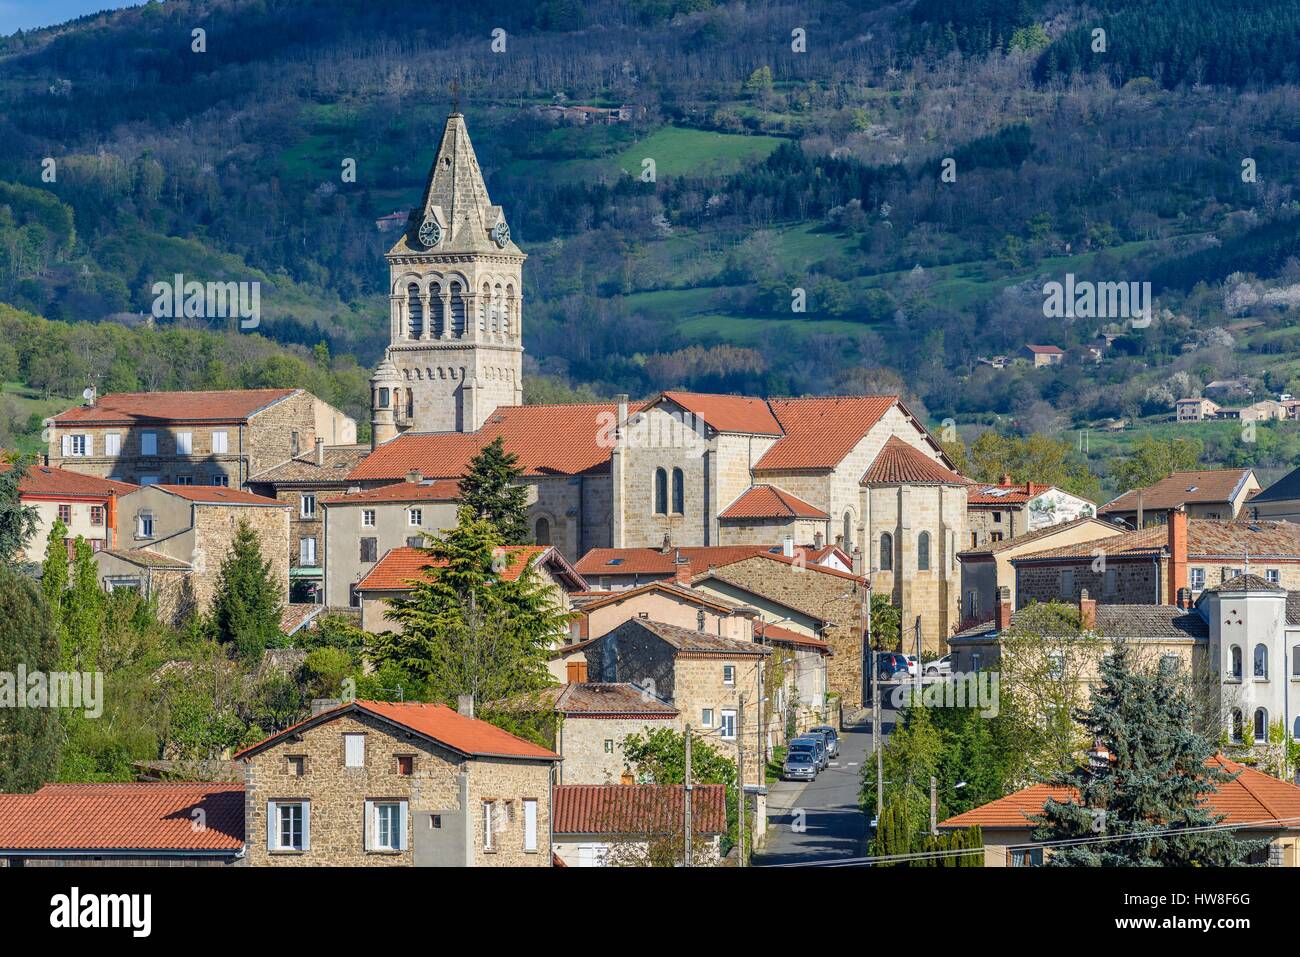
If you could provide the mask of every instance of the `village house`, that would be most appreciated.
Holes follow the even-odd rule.
[[[298,602],[324,604],[324,499],[344,493],[351,487],[346,475],[369,453],[369,445],[328,446],[323,437],[317,437],[311,449],[249,477],[247,488],[254,493],[288,503],[292,507],[289,549],[291,599]]]
[[[969,547],[973,549],[1001,542],[1052,525],[1070,522],[1096,514],[1095,503],[1049,484],[1031,483],[1013,483],[1010,474],[1004,474],[996,485],[973,485],[967,491],[967,524],[969,532]]]
[[[1204,805],[1242,841],[1266,841],[1266,846],[1250,858],[1249,864],[1288,867],[1300,866],[1300,788],[1220,755],[1214,756],[1208,764],[1236,777],[1202,797]],[[940,822],[941,831],[980,827],[983,839],[985,867],[1042,866],[1053,850],[1033,839],[1034,817],[1040,816],[1048,799],[1060,802],[1079,801],[1078,792],[1066,786],[1036,784]]]
[[[1051,345],[1039,345],[1027,344],[1022,347],[1017,358],[1030,362],[1036,368],[1058,365],[1062,363],[1065,357],[1065,352],[1061,348]]]
[[[248,862],[255,866],[550,866],[551,788],[559,755],[444,705],[357,700],[319,713],[235,755],[245,769],[245,826]]]
[[[1244,422],[1262,422],[1287,420],[1290,416],[1290,411],[1282,402],[1266,399],[1238,408],[1220,408],[1216,414],[1215,418],[1237,420]]]
[[[671,862],[681,862],[685,855],[685,788],[681,785],[635,783],[606,785],[564,784],[553,789],[554,822],[553,847],[557,865],[574,867],[666,865]],[[721,857],[721,836],[727,830],[725,785],[695,784],[691,789],[691,867],[716,865]]]
[[[256,534],[263,560],[269,563],[272,575],[284,596],[288,590],[289,505],[242,490],[215,486],[149,485],[122,495],[118,502],[119,533],[116,547],[96,552],[94,558],[99,579],[107,590],[129,588],[158,601],[160,618],[178,625],[192,614],[204,614],[209,610],[219,582],[221,566],[230,553],[241,522],[246,522]]]
[[[237,783],[155,783],[50,783],[31,794],[0,794],[0,867],[163,867],[240,865],[244,860],[244,785]]]
[[[1210,399],[1201,397],[1199,398],[1186,398],[1178,399],[1175,404],[1177,422],[1201,421],[1215,418],[1219,412],[1221,407]]]
[[[118,535],[118,502],[120,497],[135,490],[136,486],[47,465],[30,465],[19,485],[19,501],[36,509],[36,528],[20,556],[35,563],[44,559],[50,532],[56,521],[62,521],[68,530],[64,540],[71,558],[73,541],[78,537],[83,537],[94,551],[115,547]],[[0,461],[0,473],[12,467]]]
[[[70,409],[46,421],[49,436],[46,463],[86,474],[136,484],[216,485],[242,488],[251,476],[309,450],[319,436],[332,446],[356,443],[356,421],[302,389],[254,389],[221,391],[121,393],[89,398],[83,406]]]
[[[1170,509],[1184,508],[1191,518],[1229,521],[1238,518],[1250,497],[1261,488],[1252,468],[1178,471],[1150,486],[1128,491],[1097,509],[1098,517],[1113,522],[1122,522],[1130,528],[1137,528],[1161,522]]]

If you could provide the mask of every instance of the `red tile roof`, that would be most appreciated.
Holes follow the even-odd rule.
[[[235,783],[165,783],[47,784],[33,794],[0,794],[0,850],[81,850],[240,851],[244,842],[244,785]],[[194,828],[200,810],[205,827]]]
[[[553,831],[558,834],[627,835],[679,833],[684,829],[684,789],[682,785],[557,785],[552,790]],[[726,831],[725,785],[697,785],[692,788],[692,831],[698,835],[714,835]]]
[[[298,391],[293,389],[252,389],[213,391],[117,393],[99,397],[94,406],[78,406],[53,417],[56,425],[83,424],[120,424],[125,425],[168,422],[241,421]]]
[[[657,580],[640,586],[608,592],[587,593],[581,605],[581,610],[584,614],[596,609],[610,605],[614,605],[635,597],[652,592],[657,592],[681,599],[696,605],[703,605],[725,614],[733,611],[740,606],[724,602],[715,597],[669,580]]]
[[[857,397],[833,397],[772,399],[769,403],[785,434],[756,463],[755,470],[778,470],[833,469],[896,403],[902,406],[897,396],[861,396]]]
[[[917,484],[970,485],[968,480],[895,435],[888,439],[861,479],[862,484]]]
[[[693,574],[701,574],[711,567],[720,567],[757,557],[762,557],[793,565],[802,554],[806,569],[853,579],[858,577],[831,567],[817,564],[812,555],[827,555],[826,550],[815,552],[802,546],[795,546],[795,559],[783,556],[781,545],[732,545],[726,546],[684,547],[666,552],[659,548],[650,547],[630,548],[595,548],[588,551],[576,564],[576,570],[586,578],[602,575],[659,575],[672,576],[676,570],[675,560],[677,553],[689,563]]]
[[[1214,814],[1224,816],[1224,823],[1234,825],[1253,825],[1260,828],[1300,829],[1300,787],[1281,780],[1217,755],[1207,763],[1231,774],[1238,774],[1235,780],[1218,786],[1217,792],[1204,795],[1204,800]],[[1077,791],[1068,787],[1038,784],[950,818],[941,824],[945,827],[968,827],[978,825],[986,829],[1029,829],[1034,826],[1029,818],[1042,812],[1043,805],[1050,798],[1063,802],[1078,799]]]
[[[59,467],[40,465],[30,465],[20,484],[20,493],[25,496],[44,496],[106,498],[112,495],[120,496],[135,490],[138,486],[123,482],[87,475]],[[8,471],[11,466],[7,463],[0,463],[0,472]]]
[[[1144,511],[1175,508],[1185,504],[1230,502],[1253,474],[1250,468],[1237,469],[1203,470],[1176,472],[1164,479],[1142,490]],[[1130,490],[1100,508],[1097,513],[1102,514],[1117,511],[1136,511],[1138,490]]]
[[[348,713],[359,712],[392,723],[450,749],[472,757],[506,757],[533,760],[559,760],[559,756],[547,749],[511,734],[485,721],[468,717],[444,705],[407,702],[400,703],[356,700],[309,718],[238,752],[234,757],[239,760],[248,758],[286,737],[327,722]]]
[[[734,395],[708,394],[685,392],[663,392],[663,396],[704,421],[716,431],[766,435],[783,435],[783,429],[765,400],[759,398]]]
[[[204,504],[270,506],[289,508],[290,504],[240,489],[217,486],[157,484],[148,487],[157,488],[192,502]]]
[[[388,502],[457,501],[460,496],[460,479],[439,479],[416,482],[402,481],[374,488],[323,498],[321,503],[329,505],[347,505],[377,502]]]
[[[744,492],[720,514],[720,518],[780,518],[791,517],[829,520],[827,513],[783,490],[771,485],[755,485]]]
[[[421,580],[428,569],[446,566],[446,561],[436,559],[425,549],[406,546],[391,548],[356,586],[359,591],[398,590],[408,590],[415,581]],[[550,546],[513,546],[501,548],[499,552],[508,556],[508,562],[498,575],[503,579],[513,581],[518,580],[524,569],[542,554],[550,550]]]
[[[968,505],[993,505],[1026,504],[1031,498],[1053,489],[1054,485],[1029,482],[1006,485],[1000,483],[991,485],[979,485],[968,490]]]
[[[1024,348],[1034,354],[1055,355],[1064,355],[1064,351],[1058,347],[1051,345],[1038,345],[1026,344]]]
[[[1222,521],[1189,519],[1187,523],[1187,552],[1190,559],[1221,558],[1232,562],[1270,559],[1300,559],[1300,524],[1283,521]],[[1024,554],[1011,559],[1012,564],[1068,559],[1094,558],[1097,550],[1101,548],[1108,559],[1145,558],[1161,555],[1168,546],[1168,525],[1156,525],[1110,537]]]
[[[539,708],[548,708],[569,716],[602,717],[647,717],[655,719],[671,719],[679,714],[678,709],[630,683],[579,682],[545,688],[531,695],[523,695],[505,702],[503,706],[531,710]]]
[[[792,630],[779,626],[756,622],[754,628],[755,640],[796,645],[811,648],[829,653],[831,649],[828,643]]]

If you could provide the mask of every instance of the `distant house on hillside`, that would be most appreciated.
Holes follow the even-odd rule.
[[[1034,367],[1045,367],[1059,364],[1064,360],[1065,352],[1057,346],[1026,344],[1020,351],[1018,358],[1031,362]]]
[[[1175,404],[1176,412],[1176,418],[1177,422],[1201,421],[1213,418],[1219,413],[1221,406],[1209,399],[1201,397],[1178,399]]]

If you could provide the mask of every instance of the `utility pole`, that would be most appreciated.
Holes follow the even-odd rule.
[[[745,696],[742,692],[738,700],[736,739],[737,745],[737,772],[738,784],[737,791],[738,813],[738,866],[745,867],[745,818],[743,732]]]
[[[931,835],[937,835],[937,780],[935,776],[931,774],[930,779],[930,831]]]
[[[684,866],[691,867],[692,839],[692,770],[691,766],[692,732],[691,727],[688,723],[685,727],[685,759],[684,782]]]
[[[874,674],[873,688],[874,688],[873,744],[876,760],[876,821],[879,828],[883,809],[883,749],[880,739],[883,718],[878,674]]]
[[[922,653],[922,641],[921,616],[917,615],[915,619],[915,636],[916,658],[917,664],[915,682],[915,697],[913,703],[920,703],[923,692],[922,676],[923,672],[921,659]]]

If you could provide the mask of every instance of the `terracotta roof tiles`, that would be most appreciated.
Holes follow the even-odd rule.
[[[322,498],[322,504],[347,506],[379,502],[395,503],[406,502],[454,502],[460,498],[460,479],[436,479],[417,482],[403,481],[368,489]]]
[[[1170,509],[1186,504],[1228,502],[1235,498],[1241,488],[1251,476],[1252,469],[1201,470],[1177,472],[1158,482],[1141,490],[1144,510],[1151,511]],[[1099,508],[1099,514],[1117,511],[1136,511],[1138,490],[1131,490]]]
[[[778,436],[783,434],[782,427],[766,401],[759,398],[735,395],[709,394],[685,392],[663,392],[663,396],[704,421],[716,431]]]
[[[970,484],[968,480],[897,436],[891,436],[861,478],[861,484],[870,485],[906,484],[955,485],[966,486]]]
[[[157,484],[148,487],[156,488],[198,504],[229,505],[240,505],[290,508],[289,503],[266,497],[241,489],[218,486]]]
[[[36,497],[44,496],[106,498],[112,495],[121,496],[135,490],[139,486],[127,483],[85,474],[59,467],[40,465],[29,465],[19,487],[21,495]],[[8,471],[11,466],[7,463],[0,463],[0,472]]]
[[[616,785],[557,785],[552,790],[553,831],[558,834],[673,834],[684,829],[684,789],[682,785],[622,784]],[[722,834],[726,829],[725,785],[696,785],[692,789],[692,831],[698,835]]]
[[[759,460],[754,467],[756,471],[803,470],[833,469],[899,400],[897,396],[859,396],[773,399],[768,402],[783,430],[783,436]]]
[[[422,579],[426,570],[445,566],[446,562],[434,558],[427,549],[405,546],[391,548],[356,586],[358,591],[407,590],[411,588],[413,583]],[[524,569],[543,553],[549,550],[549,546],[512,546],[499,549],[499,553],[508,556],[508,561],[499,573],[500,578],[511,581],[518,580]]]
[[[296,389],[250,389],[211,391],[118,393],[100,396],[93,406],[77,406],[54,417],[55,425],[92,424],[115,424],[128,425],[173,422],[233,422],[245,420],[261,410],[294,394]]]
[[[749,488],[720,513],[720,518],[733,519],[762,518],[803,518],[829,520],[828,513],[793,495],[772,485],[754,485]]]

